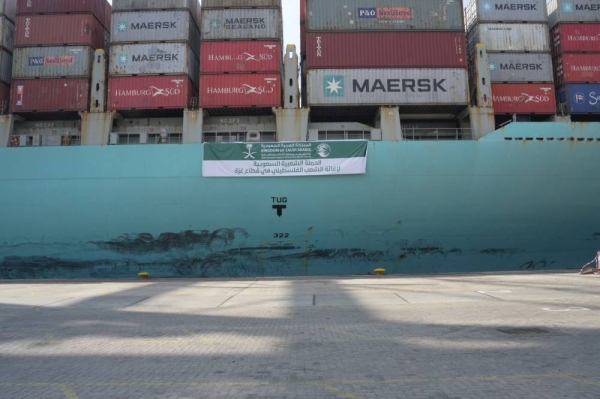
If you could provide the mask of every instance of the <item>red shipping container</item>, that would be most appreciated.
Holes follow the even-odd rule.
[[[307,8],[307,3],[306,5],[307,0],[300,0],[300,19],[301,23],[305,23],[306,22]]]
[[[280,107],[282,103],[281,78],[281,74],[237,74],[235,75],[203,75],[200,79],[200,106],[203,108],[218,108],[225,107],[238,108],[261,107]]]
[[[84,14],[88,13],[92,14],[110,30],[110,25],[105,25],[108,1],[104,0],[19,0],[17,3],[17,15],[44,14],[65,14],[80,13]]]
[[[310,33],[306,34],[307,42],[307,53],[306,60],[308,69],[400,68],[467,68],[466,38],[464,32],[409,32],[397,31],[395,32],[340,32]]]
[[[105,18],[103,23],[106,31],[111,31],[112,27],[111,28],[112,18],[112,5],[106,1],[105,6]]]
[[[26,112],[81,111],[87,111],[90,97],[90,84],[88,79],[46,79],[24,80],[13,80],[11,90],[11,111],[15,113]]]
[[[600,83],[600,54],[565,54],[555,59],[555,66],[556,80],[559,85],[573,83]]]
[[[600,52],[600,24],[558,24],[551,32],[551,38],[553,51],[555,56],[565,53],[590,52]]]
[[[109,84],[108,107],[110,110],[155,109],[181,109],[188,108],[195,93],[192,83],[187,75],[167,76],[145,76],[123,77],[113,77],[109,78]]]
[[[301,46],[300,44],[302,54],[306,54],[307,40],[307,33],[306,24],[305,22],[301,22],[300,27],[300,38]]]
[[[222,42],[202,42],[200,51],[201,57],[201,73],[208,74],[254,72],[268,72],[279,73],[282,69],[282,50],[280,42],[272,41],[224,41]]]
[[[19,16],[16,20],[15,47],[55,46],[64,45],[80,45],[91,46],[98,50],[104,48],[104,28],[101,23],[93,16],[89,14],[68,14],[66,15],[39,15]]]
[[[492,84],[493,103],[496,114],[544,114],[551,115],[556,114],[556,105],[555,90],[553,84]]]

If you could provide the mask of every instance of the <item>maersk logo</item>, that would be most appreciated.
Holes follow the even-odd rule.
[[[210,29],[213,30],[218,30],[222,29],[222,21],[218,19],[212,19],[210,22]]]
[[[118,23],[117,28],[118,32],[126,32],[128,29],[128,22],[124,21]]]
[[[574,9],[573,3],[567,2],[566,2],[562,4],[562,9],[564,13],[573,13]]]
[[[499,10],[521,11],[537,11],[537,4],[527,4],[507,3],[503,3],[501,4],[495,4],[495,10],[501,11]]]
[[[484,12],[489,12],[493,10],[493,5],[491,3],[487,2],[485,3],[484,3],[482,7]]]
[[[492,62],[491,64],[490,62],[490,70],[491,72],[495,72],[497,70],[497,66],[496,64]]]
[[[118,65],[128,65],[129,61],[129,55],[127,54],[119,54],[117,58],[117,61]]]
[[[326,75],[324,78],[324,97],[345,97],[345,77],[340,75]]]

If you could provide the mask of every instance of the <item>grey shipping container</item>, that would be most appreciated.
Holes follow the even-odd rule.
[[[252,8],[256,7],[275,8],[281,8],[281,0],[202,0],[202,8],[206,9],[213,8]]]
[[[575,23],[580,22],[600,22],[600,2],[597,0],[551,0],[548,4],[549,20],[551,29],[559,23],[567,22],[567,23],[571,22]]]
[[[307,0],[307,31],[342,31],[375,30],[451,30],[462,31],[464,28],[462,2],[451,0],[372,0],[368,1],[360,0]]]
[[[490,69],[492,82],[522,83],[535,82],[544,83],[553,82],[553,67],[551,53],[488,53],[490,64]]]
[[[12,55],[9,52],[5,50],[0,50],[0,81],[9,84],[11,83],[12,59]]]
[[[466,23],[468,27],[477,22],[535,22],[546,23],[548,19],[546,0],[472,0],[465,11],[466,19]]]
[[[153,10],[158,11],[163,10],[167,10],[171,11],[176,10],[182,10],[187,9],[197,21],[200,8],[198,0],[112,0],[112,6],[113,12],[124,11],[144,11]]]
[[[61,46],[59,47],[36,47],[16,48],[13,54],[13,75],[15,79],[55,78],[68,77],[87,77],[91,76],[94,53],[94,48],[85,46]]]
[[[468,103],[467,69],[330,69],[331,70],[309,70],[308,75],[308,101],[310,106],[337,105],[427,105],[431,104],[440,105],[463,105]]]
[[[15,31],[15,27],[14,23],[9,20],[5,18],[0,18],[0,46],[10,52],[12,52],[14,48]]]
[[[196,24],[189,11],[147,11],[145,12],[115,12],[112,16],[112,26],[111,43],[185,42],[189,42],[195,53],[199,52],[199,32]]]
[[[478,24],[469,31],[468,38],[468,45],[470,53],[474,52],[475,44],[482,43],[486,45],[486,50],[492,52],[496,51],[519,52],[550,52],[550,42],[548,24]]]
[[[17,0],[0,0],[0,16],[4,16],[14,22],[16,18],[16,16]]]
[[[198,81],[199,69],[199,62],[187,43],[153,43],[149,44],[112,45],[110,51],[109,76],[144,75],[151,75],[164,74],[175,75],[187,74],[196,85]]]
[[[217,9],[213,10],[203,10],[201,26],[202,28],[201,40],[234,40],[257,39],[281,39],[282,35],[281,22],[281,10],[275,9]]]

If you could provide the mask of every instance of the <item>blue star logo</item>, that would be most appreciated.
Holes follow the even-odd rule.
[[[128,27],[128,23],[125,21],[118,23],[118,28],[117,28],[119,32],[123,32],[127,31]]]
[[[326,75],[324,78],[324,97],[345,97],[345,80],[344,76],[338,75]]]
[[[119,54],[117,58],[117,63],[120,65],[127,65],[129,61],[129,57],[128,54],[126,54],[122,53],[124,54]]]
[[[563,12],[568,13],[573,13],[574,9],[573,3],[567,2],[566,2],[562,4],[562,6]]]

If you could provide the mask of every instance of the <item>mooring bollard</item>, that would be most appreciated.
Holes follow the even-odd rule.
[[[140,279],[144,279],[146,280],[150,278],[150,276],[148,272],[140,272],[139,274],[138,272],[138,277],[142,278]]]
[[[375,274],[375,275],[379,276],[383,276],[385,274],[386,270],[382,268],[378,268],[374,270]]]

